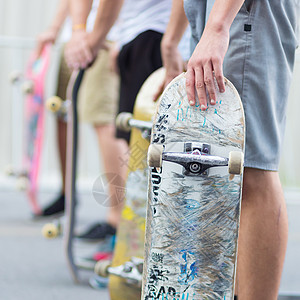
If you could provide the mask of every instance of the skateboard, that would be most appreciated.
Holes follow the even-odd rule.
[[[195,106],[190,106],[187,99],[184,72],[172,81],[167,87],[161,97],[154,119],[150,146],[148,152],[149,176],[145,245],[145,258],[143,274],[143,286],[142,299],[215,299],[233,299],[241,198],[243,171],[243,159],[245,135],[245,125],[243,107],[238,94],[232,83],[225,79],[225,93],[217,93],[216,105],[208,107],[207,111],[201,111],[198,99]]]
[[[75,208],[76,206],[76,182],[77,160],[78,131],[78,122],[77,103],[79,90],[84,74],[84,70],[82,69],[78,71],[73,71],[70,78],[67,89],[67,98],[71,100],[71,104],[68,108],[67,117],[68,121],[67,126],[67,148],[66,171],[65,202],[65,225],[64,234],[65,250],[68,266],[73,279],[75,283],[79,283],[78,268],[75,263],[73,247],[74,235],[74,231],[76,220]]]
[[[24,76],[21,72],[14,72],[10,77],[12,83],[23,82],[22,89],[26,96],[25,98],[24,133],[24,147],[23,154],[22,171],[18,172],[11,170],[9,174],[19,178],[19,188],[26,190],[31,209],[34,215],[38,215],[42,212],[37,198],[38,186],[38,178],[40,165],[44,127],[44,86],[50,59],[50,54],[51,48],[48,44],[43,50],[40,57],[36,57],[35,53],[31,53]]]
[[[149,144],[152,125],[152,117],[155,111],[156,104],[153,100],[154,94],[163,80],[165,73],[165,69],[159,69],[152,74],[144,83],[137,96],[132,117],[129,113],[120,114],[116,120],[117,126],[127,130],[131,129],[130,148],[130,154],[128,164],[128,172],[125,191],[125,203],[117,233],[117,239],[112,262],[101,262],[96,265],[95,272],[102,276],[109,276],[109,291],[111,300],[128,299],[132,300],[141,298],[141,289],[144,251],[145,220],[147,196],[147,151]]]

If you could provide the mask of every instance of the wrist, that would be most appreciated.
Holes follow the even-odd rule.
[[[72,30],[73,32],[78,31],[86,31],[86,24],[84,23],[76,23],[78,24],[74,24],[72,27]]]
[[[216,19],[217,18],[212,18],[208,21],[207,26],[208,28],[213,31],[217,33],[220,33],[229,32],[230,26],[231,25],[227,23],[222,20]]]

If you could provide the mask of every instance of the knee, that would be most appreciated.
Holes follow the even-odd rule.
[[[243,199],[256,199],[261,201],[262,197],[266,199],[275,194],[281,192],[281,186],[279,177],[278,172],[268,171],[256,169],[249,168],[245,168],[243,184]]]

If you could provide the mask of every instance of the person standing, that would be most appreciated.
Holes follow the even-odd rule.
[[[287,243],[288,227],[286,206],[278,172],[278,168],[285,125],[287,100],[292,74],[297,43],[297,22],[299,18],[299,5],[297,0],[228,0],[188,0],[182,1],[174,0],[172,17],[162,43],[162,56],[168,73],[176,76],[176,49],[180,34],[179,28],[190,23],[192,30],[191,48],[193,53],[187,65],[186,84],[188,100],[194,106],[198,97],[201,109],[205,110],[216,102],[214,77],[220,92],[224,91],[224,75],[235,85],[241,97],[245,109],[246,131],[245,165],[238,256],[236,292],[241,300],[273,300],[277,299]],[[166,82],[171,81],[171,76]]]

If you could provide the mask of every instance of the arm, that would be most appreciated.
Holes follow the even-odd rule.
[[[162,57],[163,65],[166,69],[166,76],[164,81],[155,95],[154,97],[155,101],[169,82],[183,71],[184,67],[184,63],[178,50],[178,46],[181,39],[187,27],[188,23],[184,10],[183,5],[183,1],[173,0],[171,14],[170,19],[161,43],[161,53]]]
[[[70,40],[67,44],[65,48],[65,54],[66,60],[69,66],[72,66],[72,68],[78,69],[81,64],[78,58],[78,53],[83,53],[88,59],[90,62],[92,59],[92,55],[88,43],[88,37],[87,39],[88,34],[86,31],[86,25],[87,19],[91,9],[93,0],[68,0],[70,8],[70,14],[72,21],[72,36]],[[68,58],[72,54],[73,62],[71,65]]]
[[[68,0],[70,4],[69,3],[70,9],[70,14],[72,19],[73,29],[75,31],[80,30],[84,30],[85,28],[86,22],[92,6],[92,0]]]
[[[37,56],[41,56],[40,55],[44,46],[48,43],[55,43],[56,39],[61,28],[68,14],[69,10],[69,0],[60,0],[58,6],[56,10],[56,13],[51,24],[46,31],[42,33],[38,36],[37,41],[36,50]]]
[[[222,67],[225,55],[227,51],[229,43],[229,29],[234,19],[245,0],[216,0],[201,38],[195,49],[193,54],[188,63],[186,78],[187,93],[189,101],[191,105],[195,105],[195,88],[198,96],[201,109],[204,110],[207,108],[207,104],[206,89],[208,92],[211,104],[215,104],[216,96],[213,76],[215,76],[220,92],[224,92],[225,88],[223,76],[223,71]]]
[[[68,65],[72,68],[76,68],[80,67],[85,68],[94,60],[98,53],[101,48],[106,48],[105,42],[106,36],[115,22],[118,17],[120,11],[123,4],[123,0],[101,0],[98,9],[93,31],[86,34],[84,39],[79,42],[73,41],[73,36],[66,48],[65,55]],[[78,5],[79,2],[82,5],[86,5],[86,0],[70,0],[72,5]],[[76,21],[82,22],[78,13]],[[78,9],[79,14],[80,13],[81,9]]]

